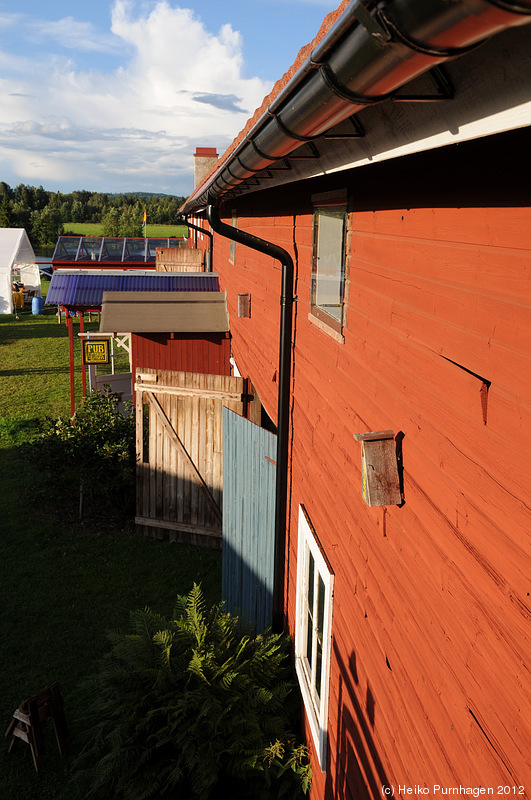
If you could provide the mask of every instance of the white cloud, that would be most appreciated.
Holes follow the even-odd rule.
[[[113,191],[131,189],[187,193],[192,190],[193,154],[196,145],[216,145],[222,153],[270,88],[269,84],[257,78],[243,78],[242,37],[227,24],[214,33],[189,9],[172,7],[166,0],[156,0],[149,11],[137,12],[134,2],[115,0],[110,31],[99,37],[91,25],[70,20],[49,23],[33,20],[29,30],[32,36],[48,33],[47,52],[29,51],[10,61],[10,53],[0,53],[0,92],[3,99],[0,121],[0,179],[8,180],[4,175],[15,171],[23,182],[37,182],[53,189],[68,181],[69,188],[90,188]],[[113,47],[123,54],[120,66],[109,73],[96,69],[81,71],[76,65],[74,52],[70,59],[49,53],[51,38],[77,50],[82,46],[93,51]]]
[[[85,52],[115,52],[119,43],[111,36],[107,34],[103,35],[91,23],[78,21],[71,17],[65,17],[56,21],[41,20],[31,21],[27,26],[27,34],[29,39],[40,43],[45,43],[48,48],[51,42],[55,42],[65,48]]]

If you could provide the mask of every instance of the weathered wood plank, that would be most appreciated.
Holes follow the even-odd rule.
[[[142,517],[135,517],[135,523],[149,527],[156,527],[166,529],[172,531],[181,531],[201,535],[214,537],[221,540],[222,534],[218,528],[204,528],[202,529],[196,525],[190,525],[180,522],[174,522],[167,520],[154,520],[150,518]]]
[[[223,504],[223,538],[222,597],[231,613],[240,614],[248,621],[256,624],[259,632],[271,623],[274,570],[274,529],[276,436],[225,408],[223,412],[223,461],[224,481]]]
[[[221,520],[221,514],[220,510],[215,503],[196,465],[197,457],[197,448],[193,434],[191,445],[192,453],[189,453],[173,428],[162,405],[156,397],[152,396],[150,392],[145,392],[151,403],[161,427],[165,432],[169,441],[178,449],[183,457],[183,462],[188,472],[188,476],[195,486],[200,487],[204,496],[216,516]],[[163,451],[159,451],[159,455],[164,455]],[[196,460],[195,462],[193,456],[195,452]],[[198,520],[192,520],[193,525]],[[162,518],[160,514],[157,519]]]
[[[204,388],[194,385],[197,381],[190,386],[175,386],[156,384],[136,383],[135,388],[139,390],[150,391],[155,394],[172,394],[178,396],[194,398],[199,397],[206,399],[210,399],[231,402],[241,402],[243,393],[230,391]],[[216,376],[220,378],[226,376]]]

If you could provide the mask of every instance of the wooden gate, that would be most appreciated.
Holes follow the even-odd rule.
[[[137,501],[136,524],[140,531],[155,538],[169,537],[173,540],[217,548],[221,547],[223,478],[222,406],[226,405],[239,415],[243,411],[244,379],[230,376],[155,370],[143,370],[136,373],[135,391],[136,401]]]
[[[224,408],[223,413],[223,461],[224,483],[223,508],[222,598],[231,613],[241,615],[244,620],[255,624],[258,632],[263,631],[272,622],[272,608],[274,569],[274,532],[277,436]]]

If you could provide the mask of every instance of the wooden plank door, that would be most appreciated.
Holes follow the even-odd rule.
[[[223,461],[224,483],[223,508],[222,597],[229,611],[256,625],[257,631],[262,631],[271,624],[274,569],[274,524],[277,436],[224,408],[222,413],[223,425]]]
[[[222,522],[223,472],[222,406],[226,405],[239,415],[243,411],[244,379],[229,376],[157,370],[141,370],[136,375],[137,509],[135,523],[144,534],[157,538],[168,536],[173,540],[221,548]]]

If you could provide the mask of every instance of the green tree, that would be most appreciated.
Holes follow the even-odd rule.
[[[31,225],[31,208],[29,207],[20,200],[14,200],[11,211],[11,227],[23,228],[30,233]]]
[[[58,237],[62,234],[63,230],[62,218],[59,210],[54,210],[47,206],[41,211],[37,210],[31,211],[31,239],[33,244],[42,246],[51,245],[55,245]]]
[[[71,213],[71,217],[72,217],[70,221],[75,222],[82,222],[86,221],[86,214],[84,205],[80,199],[76,198],[72,201]]]
[[[5,196],[9,199],[11,199],[13,195],[13,192],[10,186],[4,181],[0,181],[0,196]]]
[[[0,227],[5,228],[9,228],[11,222],[10,209],[10,205],[6,194],[2,194],[2,199],[0,205]]]
[[[111,208],[102,218],[103,235],[107,237],[116,237],[120,236],[120,213],[118,208]]]
[[[0,204],[5,197],[9,206],[4,205],[3,218],[5,222],[8,211],[9,227],[24,227],[35,245],[55,243],[54,222],[49,230],[48,225],[50,218],[47,213],[41,221],[40,214],[45,211],[60,212],[61,221],[64,225],[73,222],[103,222],[111,212],[116,212],[106,222],[106,235],[137,237],[142,235],[142,218],[145,207],[148,221],[153,224],[173,224],[184,198],[165,195],[152,195],[148,193],[108,194],[83,190],[77,190],[69,194],[58,192],[47,192],[42,186],[34,187],[22,184],[13,189],[5,182],[0,181]]]
[[[132,413],[121,414],[117,409],[119,397],[107,388],[103,393],[93,392],[86,397],[72,419],[48,420],[45,429],[38,439],[33,453],[53,482],[51,491],[57,491],[57,500],[64,503],[65,487],[71,493],[73,474],[78,479],[82,496],[91,496],[100,510],[125,515],[133,510],[135,494],[136,447],[135,432],[135,417]]]
[[[124,208],[120,216],[120,236],[129,237],[138,237],[142,236],[142,212],[134,206],[130,206]]]
[[[23,184],[19,184],[14,190],[14,199],[19,202],[25,207],[33,211],[33,195],[32,188],[34,187],[29,187]]]
[[[66,223],[72,221],[72,202],[70,197],[66,196],[61,204],[60,210],[63,223]]]
[[[36,210],[42,210],[48,205],[49,199],[49,193],[43,189],[42,185],[37,188],[31,187],[32,192],[33,196],[33,208]]]

